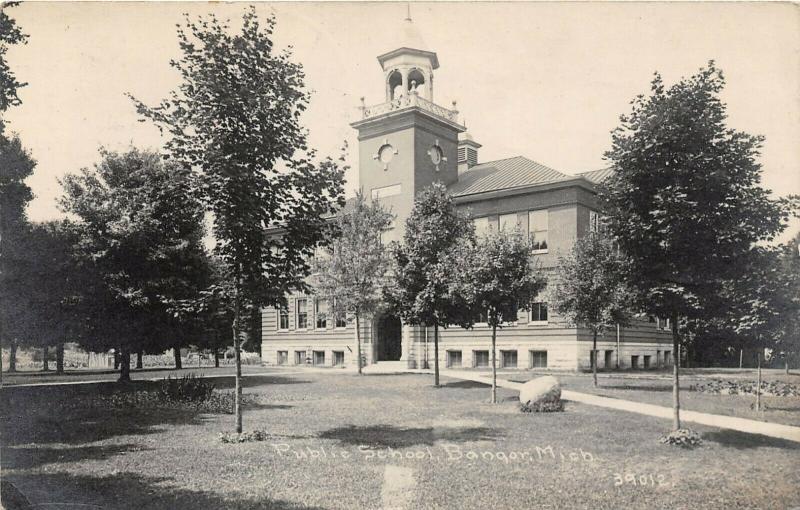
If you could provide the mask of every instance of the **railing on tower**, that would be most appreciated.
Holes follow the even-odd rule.
[[[456,108],[456,102],[454,101],[452,110],[445,108],[423,98],[414,91],[408,94],[397,97],[390,101],[380,104],[372,106],[367,106],[363,104],[363,97],[361,106],[362,118],[367,118],[411,107],[417,107],[451,122],[458,123],[458,111]]]

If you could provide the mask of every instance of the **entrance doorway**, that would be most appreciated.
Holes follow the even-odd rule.
[[[402,350],[401,344],[402,334],[401,322],[399,318],[392,315],[386,314],[379,317],[376,321],[376,332],[377,336],[376,347],[376,361],[400,361]]]

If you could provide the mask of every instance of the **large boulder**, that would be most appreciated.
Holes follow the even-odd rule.
[[[551,376],[543,376],[524,383],[520,391],[519,399],[523,411],[556,411],[564,409],[561,401],[561,388],[557,379]]]

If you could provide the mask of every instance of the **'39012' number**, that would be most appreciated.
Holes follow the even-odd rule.
[[[624,485],[645,486],[659,486],[659,487],[668,485],[664,474],[654,474],[614,473],[614,485],[617,487]]]

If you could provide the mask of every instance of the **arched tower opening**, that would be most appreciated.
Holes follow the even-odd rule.
[[[415,68],[409,72],[407,81],[408,93],[415,93],[427,99],[430,99],[425,76],[421,70]]]
[[[401,72],[397,70],[394,70],[389,73],[387,80],[387,90],[388,100],[393,100],[403,94],[403,78]]]

